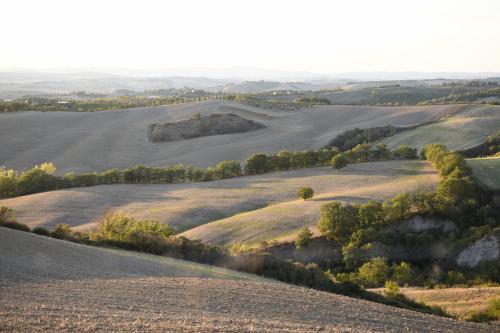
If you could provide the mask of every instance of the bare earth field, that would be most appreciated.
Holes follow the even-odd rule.
[[[473,172],[473,176],[483,185],[487,188],[491,190],[500,190],[500,157],[492,157],[488,158],[483,158],[467,159],[467,164],[472,168]]]
[[[202,231],[209,240],[219,243],[224,242],[229,236],[231,240],[243,240],[242,237],[248,237],[255,241],[259,238],[256,232],[260,230],[262,236],[277,237],[284,233],[291,232],[303,225],[310,225],[316,222],[319,205],[332,200],[356,201],[362,202],[368,199],[384,199],[394,195],[401,191],[413,191],[433,187],[437,180],[437,175],[424,161],[389,161],[383,162],[352,164],[338,172],[329,167],[304,169],[216,181],[196,183],[172,184],[121,184],[69,189],[35,194],[0,201],[0,205],[14,208],[18,221],[31,227],[42,226],[52,229],[57,223],[66,223],[81,230],[94,227],[92,221],[108,210],[123,210],[142,218],[152,218],[177,227],[178,231],[188,230],[203,224],[219,220],[221,226],[227,226],[227,230],[222,232],[219,239],[213,237],[211,232],[203,229],[186,235],[198,238]],[[296,190],[302,186],[312,186],[318,196],[315,200],[304,202],[296,199]],[[234,220],[243,222],[239,226],[247,225],[255,222],[245,234],[230,234],[235,229],[226,224]],[[259,209],[249,215],[239,214]],[[218,224],[213,224],[215,233]],[[258,221],[267,221],[265,225]]]
[[[407,144],[415,148],[421,150],[423,146],[429,143],[441,143],[453,150],[461,150],[470,148],[478,145],[485,141],[488,136],[496,133],[500,128],[500,106],[484,105],[474,105],[457,112],[444,120],[403,132],[385,139],[381,141],[387,144],[390,149],[402,144]]]
[[[236,273],[229,274],[220,269],[158,257],[88,247],[17,231],[0,228],[0,332],[45,332],[49,331],[68,332],[80,331],[103,332],[201,332],[308,332],[317,331],[342,332],[491,332],[489,326],[458,321],[409,311],[351,298],[284,284]],[[45,272],[53,272],[49,277]]]
[[[117,167],[124,168],[140,163],[150,166],[161,166],[181,163],[204,167],[227,159],[244,160],[253,153],[278,151],[282,149],[296,150],[322,147],[338,134],[355,127],[362,128],[387,125],[407,126],[438,119],[461,106],[418,106],[396,107],[354,106],[321,106],[294,112],[274,112],[223,101],[205,101],[207,102],[184,104],[164,107],[93,112],[21,112],[0,114],[0,165],[18,169],[24,169],[47,161],[56,163],[59,175],[69,171],[82,172],[94,172]],[[198,113],[204,116],[214,113],[232,113],[267,127],[254,132],[203,137],[174,142],[150,143],[147,137],[147,128],[149,124],[170,122],[191,118]]]

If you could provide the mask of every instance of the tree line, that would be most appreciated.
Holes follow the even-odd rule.
[[[115,168],[98,173],[85,173],[79,174],[70,171],[63,176],[55,176],[56,166],[51,163],[44,163],[27,170],[19,171],[12,169],[0,168],[0,197],[13,197],[59,189],[121,183],[142,183],[159,184],[210,181],[232,178],[247,175],[251,175],[302,168],[318,167],[331,165],[335,168],[340,169],[350,163],[396,159],[412,159],[417,158],[417,150],[406,146],[401,146],[392,152],[383,145],[372,146],[367,144],[355,146],[352,150],[342,153],[336,148],[290,152],[283,150],[274,154],[254,154],[247,159],[243,168],[239,162],[231,160],[226,160],[205,169],[179,164],[173,166],[159,167],[147,167],[143,165],[137,165],[123,170]]]

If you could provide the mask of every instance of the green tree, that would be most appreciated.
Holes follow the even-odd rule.
[[[399,145],[394,151],[393,149],[392,155],[397,159],[416,159],[418,155],[417,154],[417,149],[411,148],[410,146],[406,145]]]
[[[412,269],[409,263],[402,261],[399,265],[395,264],[393,265],[392,270],[393,271],[392,278],[396,282],[401,285],[404,285],[408,283],[412,280]]]
[[[350,205],[343,205],[339,202],[335,201],[324,205],[320,209],[320,218],[318,224],[318,229],[329,239],[335,240],[343,244],[343,243],[347,242],[353,231],[358,230],[358,222],[357,217],[358,213],[356,208]]]
[[[236,177],[241,176],[242,172],[241,171],[241,166],[239,162],[232,160],[228,160],[220,162],[215,166],[214,171],[214,177],[217,179],[224,179]]]
[[[331,164],[333,168],[338,170],[343,168],[347,166],[349,162],[349,161],[344,153],[340,153],[332,158],[331,163]]]
[[[371,200],[364,204],[359,207],[358,215],[360,224],[364,228],[372,226],[376,226],[384,223],[384,214],[383,210],[382,203]]]
[[[313,189],[310,187],[301,187],[297,192],[297,196],[302,199],[305,200],[310,199],[313,197],[314,193]]]
[[[303,227],[298,234],[297,238],[295,242],[296,246],[298,249],[302,248],[307,247],[311,240],[313,235],[311,231],[310,231],[308,227]]]
[[[245,165],[245,172],[250,175],[259,174],[260,174],[264,173],[268,171],[267,166],[267,155],[263,154],[254,154],[247,159]]]
[[[358,273],[358,277],[361,283],[366,287],[379,287],[383,285],[387,281],[389,277],[390,271],[386,258],[374,258],[369,261],[365,263],[359,268]]]

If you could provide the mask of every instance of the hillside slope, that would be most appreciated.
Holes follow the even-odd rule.
[[[236,331],[299,332],[326,331],[385,332],[418,331],[423,332],[490,332],[490,327],[428,315],[351,298],[265,280],[252,279],[240,280],[215,278],[201,278],[192,270],[173,266],[162,258],[157,259],[157,269],[163,263],[164,272],[146,271],[136,275],[118,257],[135,255],[100,249],[90,249],[86,247],[7,229],[0,228],[0,269],[0,331],[17,332],[43,332],[50,331],[67,332],[82,331],[105,332],[135,332],[139,331],[158,332],[232,332]],[[30,281],[18,281],[19,275],[15,272],[26,271],[28,261],[36,264],[29,269]],[[139,256],[134,259],[136,264],[151,267],[150,259]],[[100,261],[88,254],[93,251],[111,252]],[[45,275],[49,270],[54,272],[49,281]],[[57,253],[71,253],[66,259]],[[51,261],[47,267],[42,264]]]
[[[124,210],[138,217],[157,219],[163,223],[168,223],[176,227],[181,232],[206,223],[223,219],[243,212],[247,212],[274,204],[295,200],[297,189],[302,186],[311,186],[318,195],[329,193],[339,200],[338,196],[352,196],[352,200],[364,201],[368,198],[383,199],[400,191],[412,191],[421,187],[432,186],[437,180],[434,171],[425,168],[426,163],[421,161],[388,161],[382,162],[352,164],[340,171],[336,171],[329,167],[304,169],[215,181],[196,183],[172,184],[127,184],[105,185],[83,188],[75,188],[35,194],[0,201],[0,205],[14,208],[18,221],[31,227],[42,226],[51,229],[58,223],[66,223],[81,230],[93,227],[92,221],[108,210]],[[306,222],[317,213],[314,202],[306,202],[311,209],[305,210],[295,218],[307,217]],[[383,186],[376,191],[370,190],[371,186]],[[394,186],[384,186],[387,182]],[[276,219],[281,220],[277,214]]]
[[[334,200],[338,201],[363,203],[371,199],[382,200],[390,198],[401,192],[413,192],[419,190],[432,190],[438,180],[438,176],[430,166],[418,161],[408,161],[404,162],[381,162],[350,165],[347,169],[332,173],[329,178],[323,180],[331,184],[326,191],[318,191],[312,200],[294,200],[273,204],[263,208],[238,214],[218,221],[211,222],[189,230],[181,234],[187,238],[198,239],[220,245],[225,245],[240,242],[255,245],[264,241],[293,239],[300,229],[305,226],[309,227],[314,231],[319,217],[320,207],[326,203]],[[310,185],[310,179],[304,183]]]
[[[124,168],[140,163],[150,166],[161,166],[181,163],[204,167],[226,159],[243,160],[253,153],[278,151],[282,149],[295,150],[322,147],[338,134],[355,127],[363,128],[390,124],[400,126],[413,125],[439,118],[460,106],[365,107],[361,106],[323,106],[289,113],[273,112],[224,101],[207,101],[162,107],[92,112],[23,112],[0,114],[0,164],[13,168],[22,169],[48,161],[55,163],[61,175],[69,171],[82,172],[94,172],[117,167]],[[172,122],[193,117],[199,113],[204,117],[213,113],[231,113],[261,124],[267,128],[254,132],[211,136],[173,142],[151,143],[147,137],[147,129],[150,124]]]
[[[500,127],[500,106],[484,105],[473,105],[457,112],[444,120],[403,132],[382,140],[382,142],[387,144],[390,149],[394,148],[402,144],[407,144],[415,148],[421,150],[424,145],[430,143],[441,143],[453,150],[461,150],[470,148],[478,145],[485,141],[488,136],[496,133]]]
[[[491,157],[487,158],[483,158],[467,159],[467,163],[472,169],[473,173],[473,177],[481,184],[490,190],[499,191],[500,189],[500,157]]]

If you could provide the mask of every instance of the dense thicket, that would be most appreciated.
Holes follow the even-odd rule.
[[[422,156],[431,162],[439,172],[441,179],[434,192],[419,192],[413,195],[401,193],[383,203],[372,201],[362,204],[347,204],[339,202],[332,202],[321,206],[318,229],[327,238],[341,246],[344,259],[344,267],[339,268],[337,278],[343,281],[352,281],[370,287],[383,285],[386,280],[391,279],[399,283],[423,283],[424,278],[429,283],[443,282],[453,284],[455,280],[465,282],[464,272],[438,272],[428,264],[420,276],[407,281],[395,275],[397,271],[400,276],[404,269],[396,266],[391,267],[385,258],[376,258],[384,246],[424,248],[432,246],[437,241],[443,241],[463,246],[482,237],[500,225],[500,212],[494,208],[488,195],[483,193],[473,182],[470,169],[461,155],[450,151],[440,144],[429,144],[422,150]],[[393,226],[418,215],[423,216],[434,216],[453,220],[459,228],[450,233],[437,232],[417,234],[403,233]],[[468,277],[479,277],[498,282],[500,265],[491,264]]]
[[[327,148],[338,147],[340,151],[345,151],[353,148],[359,144],[363,144],[373,142],[396,134],[405,129],[389,125],[388,126],[368,128],[362,129],[356,128],[345,132],[339,135],[331,141],[327,146]]]

